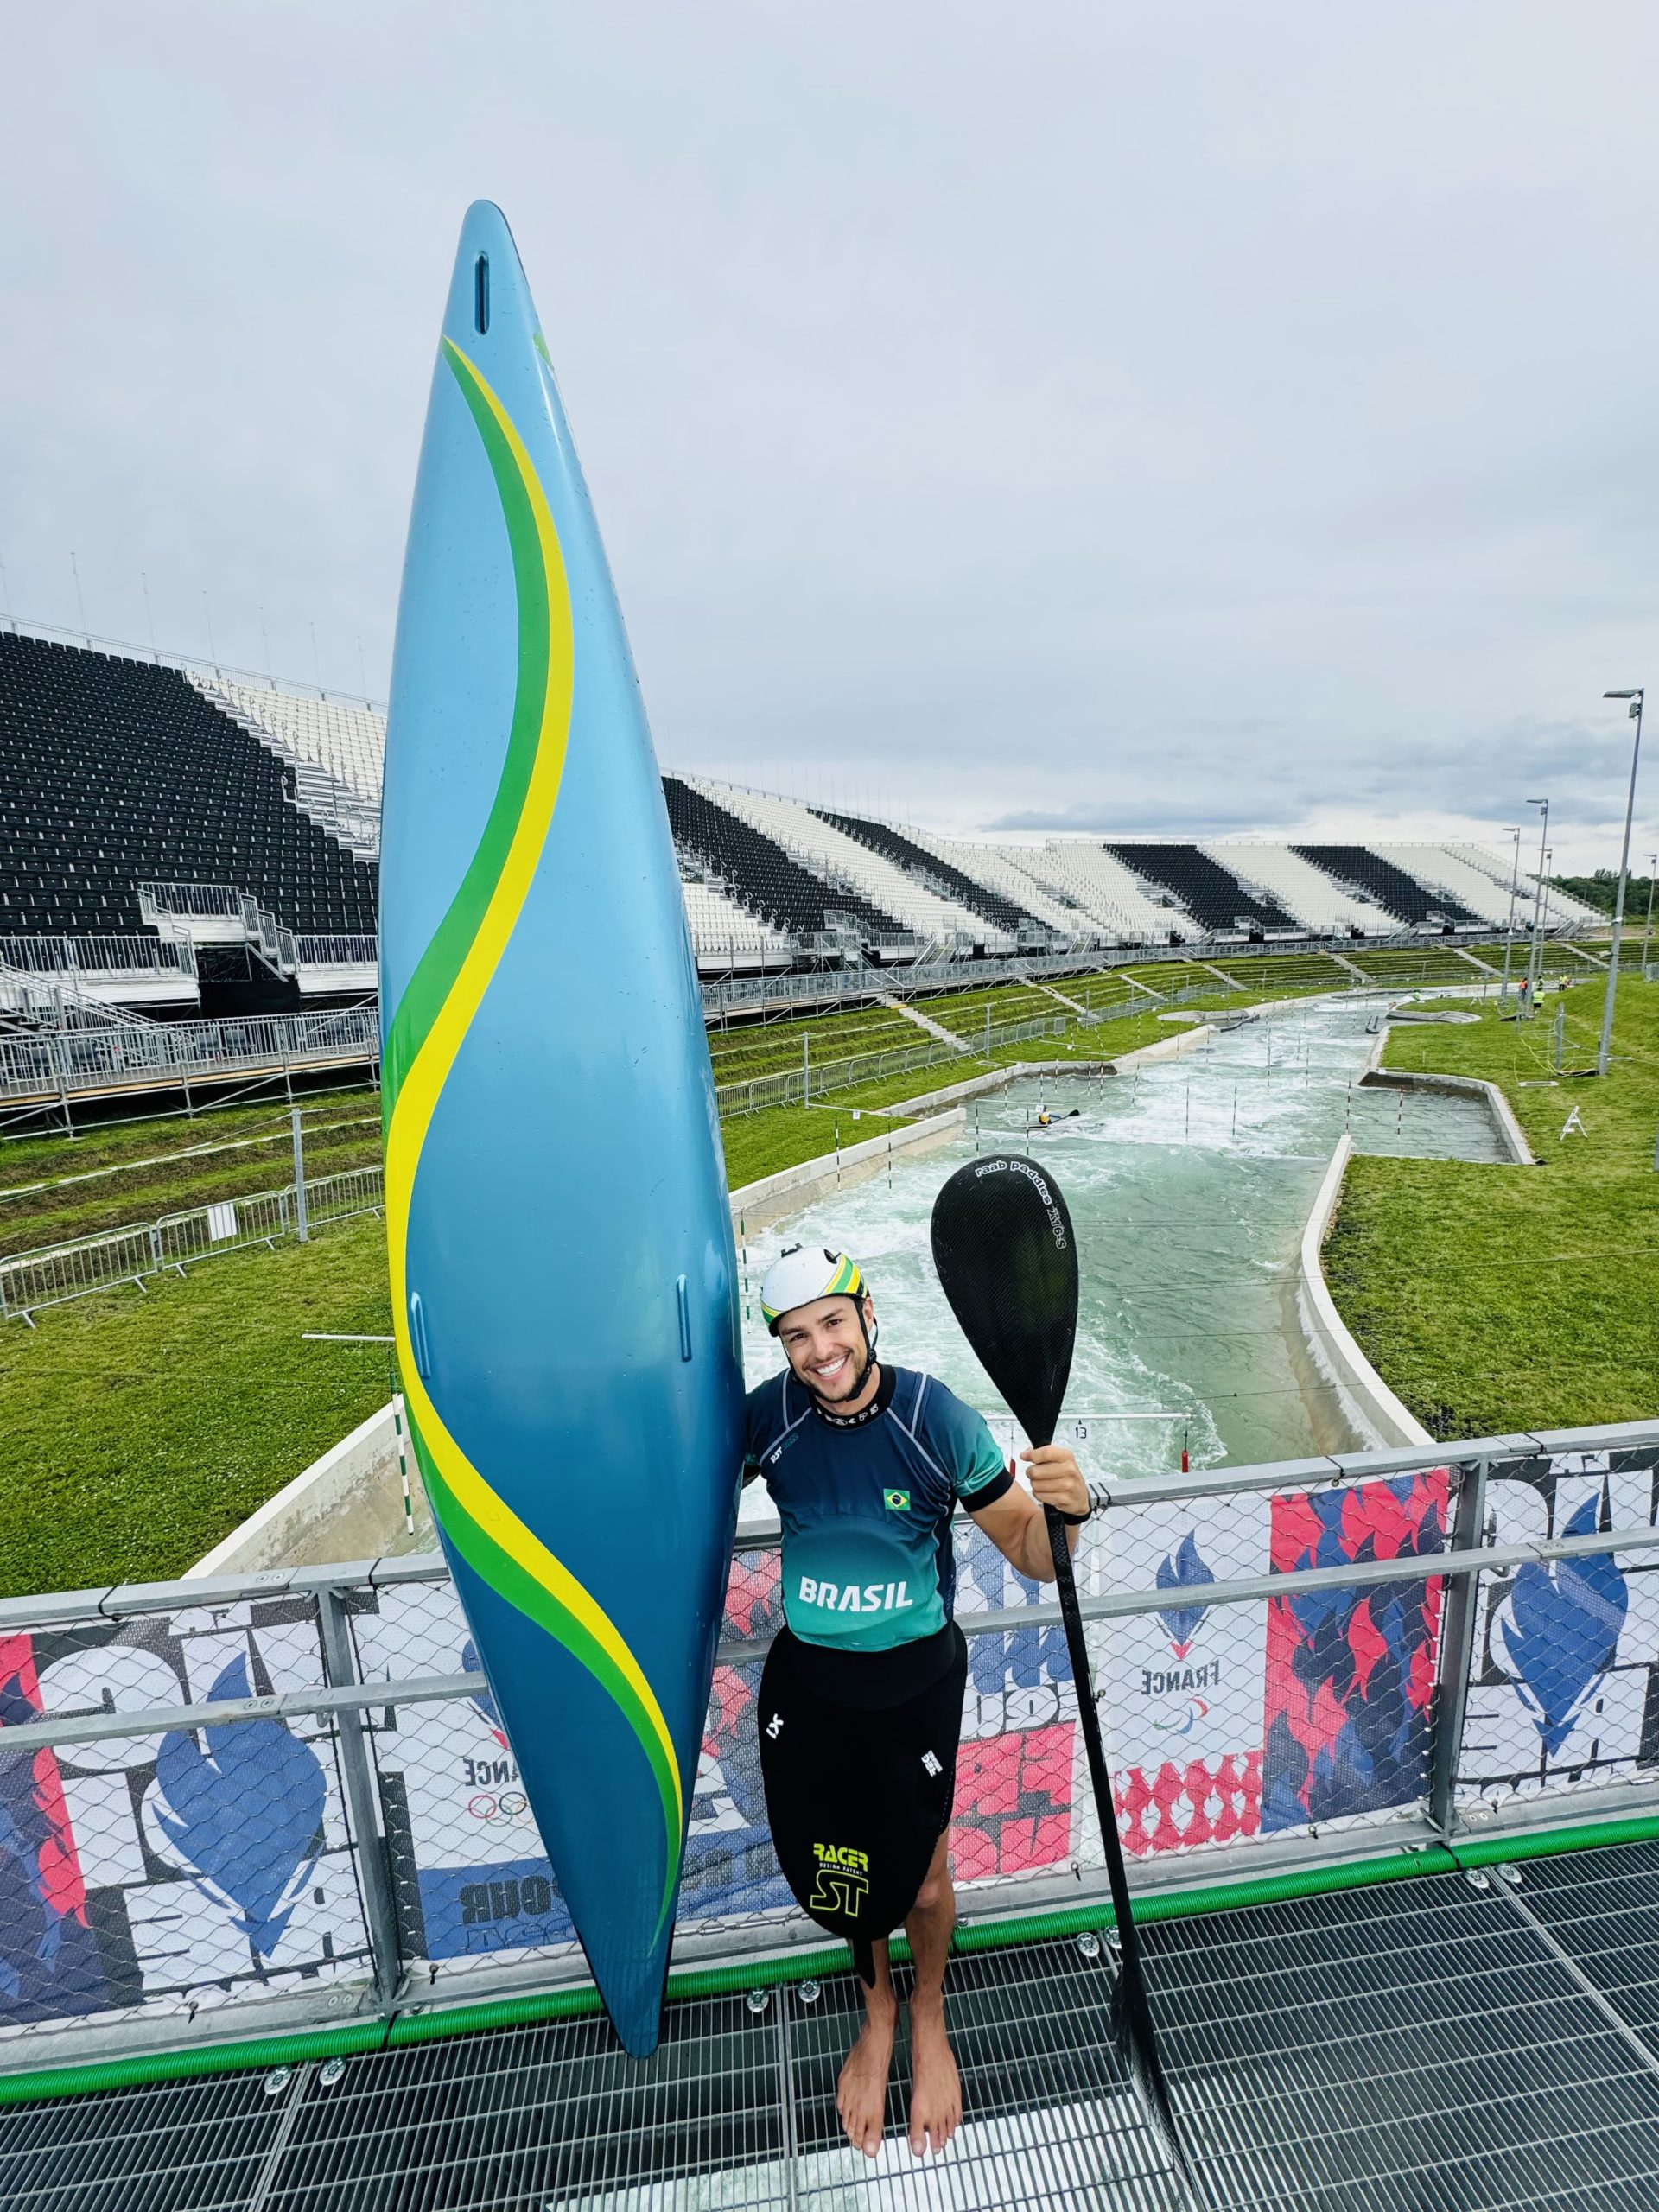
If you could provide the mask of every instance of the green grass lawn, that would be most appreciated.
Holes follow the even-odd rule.
[[[1554,993],[1531,1023],[1499,1022],[1490,1007],[1472,1027],[1395,1028],[1386,1055],[1389,1067],[1479,1075],[1502,1085],[1542,1165],[1530,1168],[1376,1158],[1354,1160],[1325,1253],[1327,1279],[1344,1319],[1386,1381],[1438,1437],[1644,1418],[1659,1412],[1659,1178],[1652,1165],[1659,1121],[1659,987],[1629,979],[1621,986],[1613,1065],[1606,1080],[1555,1076],[1553,1065]],[[1566,992],[1566,1068],[1593,1065],[1603,993],[1592,979]],[[1575,1105],[1587,1135],[1560,1135]]]
[[[391,1329],[381,1220],[372,1216],[331,1228],[310,1242],[229,1254],[137,1290],[104,1294],[43,1313],[35,1331],[12,1321],[0,1330],[0,1435],[4,1437],[5,1479],[0,1511],[0,1590],[8,1594],[177,1575],[293,1476],[387,1399],[389,1346],[304,1344],[305,1330],[384,1334]]]

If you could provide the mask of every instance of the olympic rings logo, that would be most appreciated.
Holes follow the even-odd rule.
[[[504,1821],[523,1820],[528,1814],[528,1800],[522,1792],[512,1790],[502,1793],[499,1798],[487,1795],[477,1796],[469,1800],[467,1808],[469,1816],[486,1824]]]

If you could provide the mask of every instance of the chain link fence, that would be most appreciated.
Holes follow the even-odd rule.
[[[439,1999],[580,1979],[582,1961],[451,1583],[436,1558],[0,1603],[0,2063],[22,2066],[200,2036],[250,2033]],[[1078,1546],[1078,1579],[1121,1834],[1144,1884],[1479,1837],[1653,1803],[1659,1746],[1659,1422],[1096,1486],[1097,1509]],[[957,1527],[957,1615],[969,1637],[969,1681],[951,1835],[966,1918],[1101,1898],[1103,1860],[1053,1592],[1020,1575],[966,1519]],[[678,1923],[683,1956],[738,1956],[812,1936],[784,1887],[771,1852],[758,1759],[757,1681],[783,1610],[775,1537],[747,1533],[734,1565],[687,1835]],[[1084,1421],[1072,1440],[1092,1470],[1109,1459],[1109,1432]]]

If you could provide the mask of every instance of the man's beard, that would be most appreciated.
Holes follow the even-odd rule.
[[[863,1388],[870,1372],[874,1355],[868,1349],[849,1348],[849,1372],[853,1378],[832,1397],[817,1387],[816,1378],[810,1374],[800,1378],[810,1395],[827,1407],[834,1407],[856,1396]]]

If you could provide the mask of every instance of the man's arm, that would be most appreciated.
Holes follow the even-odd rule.
[[[975,1521],[1019,1573],[1040,1582],[1053,1580],[1055,1572],[1043,1506],[1050,1503],[1066,1514],[1086,1514],[1090,1509],[1088,1490],[1071,1452],[1066,1446],[1052,1444],[1020,1453],[1029,1470],[1030,1491],[1017,1484],[977,1511],[965,1500]],[[1065,1530],[1069,1549],[1075,1553],[1080,1527],[1072,1525]]]

